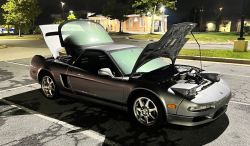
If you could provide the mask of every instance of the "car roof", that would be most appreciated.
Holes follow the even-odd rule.
[[[131,45],[119,44],[115,44],[111,43],[113,44],[105,44],[93,46],[91,46],[84,49],[99,50],[101,50],[107,52],[119,50],[129,48],[140,48],[137,46]]]

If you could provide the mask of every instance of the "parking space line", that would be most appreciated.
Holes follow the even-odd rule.
[[[18,65],[25,66],[29,67],[30,65],[23,64],[12,62],[8,61],[4,61],[2,62],[13,64]]]
[[[112,141],[108,139],[105,138],[105,135],[103,135],[95,131],[91,130],[86,130],[81,128],[81,127],[76,126],[66,123],[68,122],[61,121],[57,119],[49,117],[38,112],[27,108],[4,99],[0,99],[0,101],[1,101],[7,104],[14,106],[18,108],[20,108],[25,111],[29,113],[39,117],[47,120],[56,124],[62,125],[62,126],[67,128],[71,130],[75,130],[78,131],[80,130],[80,132],[77,132],[85,135],[98,141],[103,143],[107,141],[110,143],[111,143],[116,146],[120,146],[120,144]],[[82,132],[81,130],[82,129]]]
[[[32,85],[37,85],[39,83],[33,83],[35,84],[31,84],[18,87],[14,88],[6,89],[7,90],[3,90],[1,91],[0,89],[0,93],[8,91],[13,91],[11,90],[19,89],[25,87],[34,86]]]
[[[224,73],[220,73],[223,75],[228,75],[235,76],[246,77],[250,78],[250,76],[242,75],[230,74]]]
[[[250,106],[250,104],[246,103],[233,101],[229,101],[229,102],[237,104],[245,105]]]

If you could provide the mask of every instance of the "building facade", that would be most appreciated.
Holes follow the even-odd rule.
[[[151,16],[142,15],[144,16],[140,17],[140,15],[132,14],[127,16],[128,18],[127,20],[121,23],[121,30],[124,32],[143,32],[148,33],[150,32],[151,24],[151,20],[152,20]],[[120,28],[120,21],[116,19],[111,19],[101,15],[91,15],[93,16],[89,16],[88,19],[101,24],[107,31],[111,31],[118,32]],[[161,15],[159,16],[155,16],[154,19],[153,28],[154,32],[166,32],[167,30],[167,19],[168,15]]]
[[[222,20],[222,24],[219,27],[219,31],[222,32],[229,32],[238,31],[239,33],[241,26],[241,19],[236,20],[238,19],[234,20]],[[206,21],[206,30],[209,31],[215,31],[216,27],[215,22],[213,21]],[[244,24],[246,26],[250,26],[250,19],[245,19]]]

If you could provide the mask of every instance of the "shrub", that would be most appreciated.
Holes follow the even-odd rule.
[[[25,34],[29,34],[30,32],[30,27],[28,26],[24,26],[22,30],[22,33]]]
[[[35,26],[34,33],[35,34],[41,34],[41,32],[39,26]]]
[[[250,35],[250,26],[244,26],[244,30],[243,28],[244,33],[248,35],[249,33]]]

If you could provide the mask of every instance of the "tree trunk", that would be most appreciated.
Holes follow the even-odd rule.
[[[119,32],[121,33],[122,32],[121,28],[122,24],[122,20],[118,20],[120,21],[120,27]]]
[[[21,37],[21,25],[19,23],[19,37]]]
[[[156,4],[153,9],[153,11],[151,23],[150,34],[152,34],[154,29],[154,17],[156,9]]]
[[[10,31],[9,27],[9,23],[8,26],[8,35],[9,33],[9,29]]]

